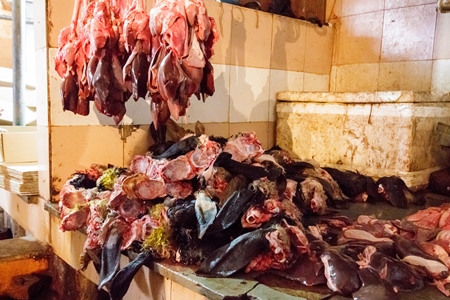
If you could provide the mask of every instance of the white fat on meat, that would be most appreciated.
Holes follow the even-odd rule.
[[[434,278],[438,278],[444,273],[448,273],[449,270],[447,266],[441,262],[434,260],[427,259],[419,256],[411,255],[407,255],[409,256],[406,256],[402,259],[403,261],[416,266],[420,266],[426,269],[429,274]]]
[[[339,291],[339,290],[332,280],[332,277],[330,271],[330,267],[328,263],[330,259],[330,257],[328,254],[324,254],[319,257],[324,265],[324,273],[325,277],[327,280],[327,286],[333,291]]]
[[[388,238],[378,238],[373,235],[370,233],[364,230],[348,228],[342,231],[341,236],[338,241],[339,244],[345,243],[349,241],[367,241],[375,243],[380,242],[386,242],[391,243],[395,242],[392,239]]]

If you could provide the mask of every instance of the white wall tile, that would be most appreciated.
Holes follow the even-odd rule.
[[[431,91],[440,94],[450,93],[450,60],[446,60],[434,60],[432,65],[431,86]]]
[[[370,13],[341,18],[339,34],[335,40],[337,44],[335,48],[337,61],[335,62],[339,65],[345,64],[368,63],[379,63],[382,40],[383,20],[384,12],[373,12],[375,13]]]
[[[308,73],[304,73],[304,86],[303,90],[306,92],[328,92],[329,90],[329,84],[330,76],[328,75],[324,75]]]
[[[214,64],[214,79],[215,91],[212,97],[207,97],[204,103],[194,95],[190,98],[190,106],[187,113],[187,121],[194,124],[197,120],[203,123],[227,122],[229,118],[230,88],[230,66],[228,65]]]
[[[431,84],[431,77],[432,63],[431,59],[426,61],[415,61],[401,62],[381,63],[380,65],[378,89],[380,91],[395,91],[399,90],[422,91],[429,91]]]
[[[46,9],[46,5],[42,4],[46,2],[37,1],[33,1],[33,12],[35,36],[35,49],[41,49],[47,46],[46,24],[46,16],[47,14]]]
[[[434,41],[434,46],[433,59],[450,59],[450,39],[448,38],[449,34],[448,31],[450,27],[450,13],[440,13],[437,15],[436,30]]]
[[[337,71],[339,67],[337,66],[332,66],[330,76],[330,92],[335,92],[337,84],[336,85],[337,79]]]
[[[432,59],[436,17],[436,4],[423,6],[409,7],[398,9],[386,10],[384,14],[383,34],[381,54],[381,61],[397,61],[420,60]]]
[[[426,4],[436,3],[436,1],[434,0],[386,0],[385,3],[385,9],[390,9],[403,7],[407,7]]]
[[[378,76],[379,64],[374,63],[372,64],[358,64],[344,65],[337,67],[336,73],[335,90],[337,92],[349,92],[372,91],[377,91],[377,80]]]
[[[272,69],[270,72],[270,83],[269,87],[270,91],[269,116],[268,120],[272,122],[276,120],[275,106],[276,104],[276,93],[283,91],[303,91],[304,79],[304,73],[302,72],[291,71],[277,70]]]
[[[230,113],[229,122],[244,122],[267,121],[269,112],[269,69],[251,68],[247,67],[231,66],[230,69]]]
[[[342,0],[342,16],[347,16],[351,15],[362,14],[370,12],[380,11],[384,9],[384,4],[385,0],[359,1],[361,0]]]

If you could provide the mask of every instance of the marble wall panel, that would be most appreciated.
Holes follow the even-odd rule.
[[[434,37],[436,18],[436,3],[428,5],[387,10],[385,10],[383,28],[383,38],[381,53],[381,61],[387,61],[427,60],[432,58]]]
[[[337,65],[371,63],[378,63],[380,59],[381,44],[383,32],[383,20],[384,12],[377,12],[362,14],[341,18],[338,40],[336,40],[337,46]]]

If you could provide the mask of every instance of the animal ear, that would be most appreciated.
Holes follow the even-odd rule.
[[[205,128],[203,124],[199,121],[197,121],[195,125],[195,135],[199,136],[203,134],[205,134]]]
[[[155,128],[154,123],[153,121],[150,125],[150,134],[155,144],[162,144],[166,142],[166,134],[167,126],[164,124],[159,124],[158,129]]]

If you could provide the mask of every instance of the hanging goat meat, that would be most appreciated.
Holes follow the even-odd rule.
[[[123,75],[124,81],[129,80],[131,84],[133,99],[137,101],[140,97],[145,98],[147,90],[148,69],[150,65],[149,60],[149,56],[151,48],[151,37],[149,25],[149,17],[145,10],[145,5],[142,0],[138,0],[133,3],[130,9],[126,14],[124,23],[123,32],[126,50],[131,53],[123,69]]]
[[[149,97],[151,101],[150,108],[155,128],[164,123],[171,117],[176,120],[186,115],[190,97],[195,94],[199,100],[203,101],[214,93],[214,79],[213,68],[209,60],[214,53],[213,46],[218,39],[218,35],[214,19],[207,15],[206,8],[202,0],[155,0],[154,7],[147,13],[144,0],[99,0],[91,1],[75,0],[71,24],[61,30],[58,40],[58,52],[55,58],[55,69],[63,81],[60,88],[63,109],[84,116],[89,114],[89,101],[94,101],[95,108],[101,113],[113,118],[116,124],[120,123],[126,112],[125,103],[131,96],[135,101]]]
[[[207,16],[206,9],[202,1],[157,0],[154,7],[150,11],[150,30],[153,36],[160,38],[155,40],[161,45],[157,48],[153,45],[156,51],[150,67],[148,87],[153,101],[159,104],[161,100],[166,101],[168,106],[152,105],[152,108],[162,108],[169,111],[171,116],[176,120],[181,116],[186,115],[186,111],[189,106],[189,99],[194,93],[200,99],[205,100],[206,96],[214,93],[213,78],[213,69],[208,60],[213,53],[212,47],[218,38],[215,22]],[[167,121],[160,116],[168,117],[163,110],[152,110],[154,123],[156,128]]]

